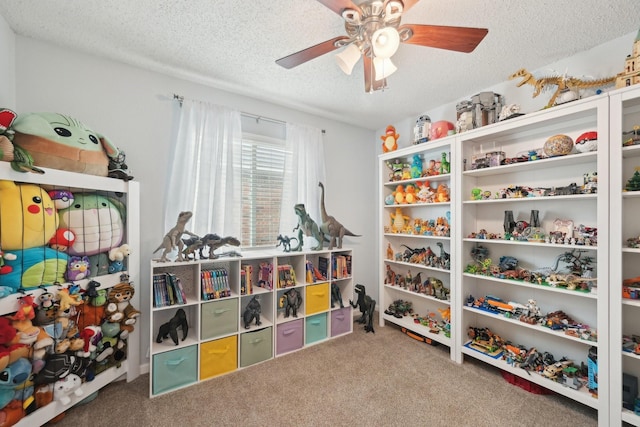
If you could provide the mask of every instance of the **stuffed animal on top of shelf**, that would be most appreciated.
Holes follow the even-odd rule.
[[[57,210],[47,191],[34,184],[21,184],[7,180],[0,180],[0,247],[5,255],[3,259],[4,265],[0,275],[0,299],[20,289],[28,289],[64,281],[64,275],[67,269],[68,255],[46,246],[58,229],[59,221]]]
[[[32,157],[36,166],[101,176],[108,176],[109,159],[118,157],[119,149],[105,136],[92,130],[77,119],[64,114],[45,112],[41,113],[27,113],[18,115],[11,127],[14,132],[13,144],[25,150]]]
[[[398,146],[397,141],[400,135],[396,133],[395,127],[389,124],[386,129],[386,134],[380,137],[383,142],[382,147],[384,153],[397,150]]]

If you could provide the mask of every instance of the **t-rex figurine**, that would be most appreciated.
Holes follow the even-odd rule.
[[[322,250],[323,248],[324,235],[316,223],[306,211],[304,204],[295,204],[294,210],[299,219],[298,225],[292,230],[294,231],[299,230],[298,240],[299,244],[296,248],[290,249],[293,251],[298,251],[302,250],[303,238],[302,239],[303,234],[307,236],[313,236],[318,242],[317,246],[313,247],[312,250]]]
[[[342,242],[344,235],[349,236],[360,237],[347,229],[332,216],[328,215],[325,208],[324,199],[324,187],[322,182],[318,182],[321,189],[321,210],[322,222],[320,229],[323,234],[330,237],[329,245],[328,249],[331,250],[335,246],[340,249],[342,246]]]
[[[192,218],[193,213],[189,211],[184,211],[179,214],[177,222],[175,226],[169,230],[170,231],[165,235],[161,244],[153,253],[155,253],[163,248],[163,252],[159,262],[167,262],[170,260],[166,257],[174,248],[178,247],[178,256],[176,261],[184,261],[185,259],[183,253],[184,243],[181,238],[183,234],[187,234],[193,237],[198,237],[197,235],[186,230],[186,224]]]
[[[358,321],[361,324],[365,324],[364,328],[366,332],[371,332],[375,333],[373,326],[373,316],[375,309],[376,301],[371,298],[370,296],[366,295],[366,291],[364,285],[360,284],[355,284],[355,291],[358,296],[357,302],[355,303],[351,300],[349,300],[350,305],[354,308],[359,307],[360,311],[362,315]]]

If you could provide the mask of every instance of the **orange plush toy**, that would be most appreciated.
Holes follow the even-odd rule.
[[[383,142],[382,147],[384,153],[397,150],[398,146],[397,145],[397,141],[400,135],[396,133],[395,126],[389,125],[386,129],[386,134],[380,137]]]

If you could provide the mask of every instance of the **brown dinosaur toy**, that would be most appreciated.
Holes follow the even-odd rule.
[[[560,93],[568,89],[573,91],[577,89],[595,88],[612,84],[616,81],[616,76],[612,77],[592,80],[582,80],[574,77],[562,76],[550,76],[537,79],[526,69],[522,68],[517,71],[508,78],[511,80],[519,77],[523,79],[517,85],[519,88],[525,84],[529,84],[535,87],[533,95],[534,98],[538,96],[542,90],[547,89],[549,85],[555,85],[557,88],[546,106],[548,108],[554,106],[556,100]]]
[[[318,182],[321,189],[321,210],[322,224],[320,225],[320,229],[323,234],[330,237],[328,250],[332,250],[335,245],[339,250],[342,246],[342,241],[344,236],[348,236],[361,237],[353,233],[347,229],[332,216],[328,215],[325,208],[324,199],[324,187],[322,182]]]
[[[179,214],[177,222],[175,226],[169,230],[166,235],[165,235],[161,244],[153,253],[155,253],[161,249],[164,249],[161,257],[158,261],[163,262],[167,262],[170,260],[166,257],[174,248],[178,247],[178,255],[176,261],[183,261],[185,260],[183,252],[184,247],[184,243],[181,238],[183,234],[187,234],[193,237],[199,237],[196,235],[186,230],[186,225],[193,215],[193,213],[189,211],[184,211]]]

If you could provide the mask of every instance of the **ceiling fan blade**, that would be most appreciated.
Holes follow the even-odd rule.
[[[472,52],[488,33],[487,29],[480,28],[444,26],[411,24],[407,24],[399,26],[398,30],[401,34],[405,31],[409,30],[414,34],[402,42],[406,43],[468,53]]]
[[[350,0],[316,0],[337,14],[342,16],[343,10],[348,9],[356,10],[357,12],[361,13],[361,9]]]
[[[381,80],[374,80],[374,74],[372,61],[370,57],[366,55],[363,55],[364,81],[365,79],[365,92],[369,93],[378,90],[384,89],[387,87],[386,78]]]
[[[317,57],[325,54],[337,49],[335,42],[349,39],[345,36],[339,36],[335,38],[305,49],[282,58],[275,60],[277,64],[285,68],[290,69]]]
[[[415,5],[420,0],[401,0],[403,4],[403,12],[405,12]]]

